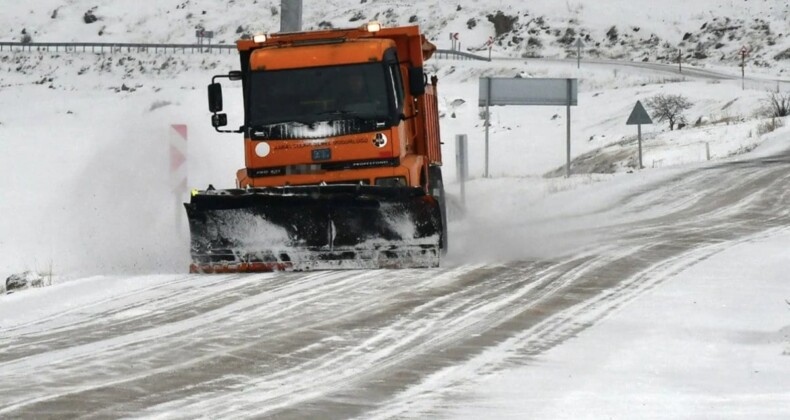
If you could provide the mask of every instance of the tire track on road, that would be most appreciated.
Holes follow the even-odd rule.
[[[189,417],[210,415],[221,417],[254,416],[347,418],[358,415],[432,417],[431,408],[458,390],[472,377],[524,363],[569,340],[676,273],[740,241],[749,240],[790,226],[790,174],[787,165],[771,164],[766,166],[734,165],[689,172],[656,190],[642,189],[619,202],[628,221],[596,229],[605,242],[587,252],[554,260],[517,261],[496,265],[465,266],[439,270],[291,273],[259,277],[234,277],[213,297],[209,286],[181,287],[187,279],[170,283],[174,296],[168,296],[169,289],[158,289],[154,295],[130,295],[116,308],[111,301],[86,308],[86,319],[74,318],[62,326],[57,319],[19,329],[1,342],[18,354],[25,345],[48,345],[50,350],[0,363],[0,388],[9,389],[0,405],[0,416],[78,416],[98,418],[126,415]],[[121,317],[116,328],[90,335],[107,315]],[[661,205],[672,210],[657,215],[649,209]]]

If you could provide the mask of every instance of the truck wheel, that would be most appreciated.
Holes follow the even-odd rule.
[[[441,231],[440,244],[442,255],[446,255],[448,248],[447,215],[444,185],[442,177],[441,167],[435,166],[429,167],[429,192],[435,197],[439,203],[441,216]]]

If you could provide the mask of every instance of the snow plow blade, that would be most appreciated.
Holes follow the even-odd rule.
[[[329,185],[220,190],[210,189],[193,193],[190,203],[185,203],[190,228],[192,263],[189,270],[194,273],[218,273],[328,269],[413,268],[435,267],[439,265],[441,226],[441,214],[437,200],[419,188],[401,188],[355,185]]]

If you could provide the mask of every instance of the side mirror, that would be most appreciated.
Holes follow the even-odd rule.
[[[215,128],[223,127],[227,125],[228,121],[227,119],[227,115],[224,113],[219,113],[221,114],[216,114],[212,115],[212,126]]]
[[[234,71],[229,71],[228,76],[229,80],[234,81],[242,80],[243,74],[241,71],[236,70]]]
[[[208,85],[208,92],[209,112],[216,113],[222,111],[223,107],[222,90],[220,83],[212,83]]]
[[[410,67],[408,71],[409,85],[410,92],[414,96],[422,96],[425,92],[425,76],[423,67]]]

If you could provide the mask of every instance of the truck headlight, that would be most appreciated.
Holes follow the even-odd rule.
[[[367,32],[374,33],[379,32],[382,28],[382,26],[380,22],[376,21],[372,21],[368,23],[367,23],[365,28]]]

